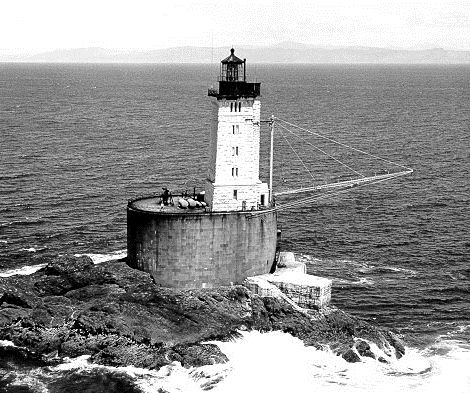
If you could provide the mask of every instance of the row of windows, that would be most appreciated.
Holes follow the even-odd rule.
[[[245,100],[242,98],[243,99],[235,100],[224,100],[221,102],[221,106],[226,107],[230,105],[232,109],[231,111],[240,112],[242,107],[246,107],[249,108],[253,107],[253,101],[249,100]],[[237,106],[237,108],[234,107]]]
[[[265,205],[266,199],[265,194],[261,194],[260,199],[260,205]],[[237,200],[238,198],[238,192],[235,188],[233,191],[233,199]]]
[[[238,102],[231,102],[230,105],[230,111],[233,112],[233,111],[237,112],[237,108],[238,108],[238,112],[241,112],[242,103],[240,102],[236,103]]]

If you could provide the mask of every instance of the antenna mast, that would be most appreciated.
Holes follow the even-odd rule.
[[[270,136],[270,166],[269,185],[269,203],[273,203],[273,161],[274,139],[274,115],[272,115],[270,120],[269,122],[271,135]]]

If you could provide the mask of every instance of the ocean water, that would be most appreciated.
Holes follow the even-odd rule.
[[[470,67],[466,66],[278,65],[251,65],[248,60],[248,79],[261,82],[262,118],[274,116],[415,170],[412,175],[367,187],[357,187],[346,193],[279,212],[283,249],[295,252],[300,260],[307,262],[309,272],[333,279],[333,304],[355,315],[399,333],[408,345],[408,355],[390,366],[373,363],[348,364],[329,352],[307,348],[287,334],[251,332],[235,342],[220,344],[229,357],[230,363],[186,371],[177,364],[159,371],[97,367],[80,358],[53,369],[18,370],[10,389],[28,387],[33,391],[59,391],[73,380],[79,388],[106,375],[133,381],[142,391],[201,391],[212,379],[220,379],[212,391],[284,391],[289,388],[307,392],[317,388],[326,391],[430,391],[447,387],[450,380],[455,392],[470,392],[470,260],[470,107]],[[126,255],[126,200],[141,194],[158,193],[164,185],[176,193],[202,186],[207,157],[211,106],[206,90],[218,77],[218,65],[86,65],[0,64],[0,276],[29,273],[57,254],[89,254],[96,263]],[[293,187],[293,183],[330,182],[338,175],[337,168],[309,144],[297,144],[299,156],[292,152],[276,125],[275,185]],[[319,146],[353,167],[379,171],[391,169],[381,161],[365,162],[357,156],[317,140]],[[268,129],[263,129],[261,174],[267,180]],[[303,171],[303,162],[311,168],[311,174]],[[281,371],[272,376],[273,366]]]

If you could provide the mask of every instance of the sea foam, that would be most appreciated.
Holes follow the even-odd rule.
[[[85,256],[87,256],[91,258],[94,264],[99,264],[107,261],[121,259],[126,257],[127,255],[127,249],[122,249],[124,250],[120,250],[109,253],[103,254],[95,253],[75,254],[76,257]]]
[[[15,347],[15,345],[12,341],[6,340],[0,340],[0,347]]]
[[[223,352],[228,356],[231,372],[214,388],[214,392],[258,391],[281,392],[292,390],[296,392],[385,392],[408,391],[425,392],[436,391],[434,387],[445,389],[451,379],[454,392],[468,392],[470,385],[470,371],[466,366],[470,360],[470,350],[458,342],[440,341],[433,346],[447,348],[444,353],[437,354],[428,349],[424,350],[408,348],[405,356],[400,359],[394,359],[389,363],[383,364],[371,358],[363,357],[362,362],[350,363],[328,350],[320,350],[310,347],[305,347],[302,341],[282,332],[261,333],[257,332],[242,333],[243,338],[234,342],[218,343]]]
[[[127,249],[115,251],[107,254],[90,253],[84,254],[76,254],[73,256],[79,257],[84,255],[89,256],[92,260],[94,264],[99,264],[107,261],[121,259],[127,256]],[[42,264],[25,266],[18,268],[5,270],[0,272],[0,277],[8,277],[16,275],[29,275],[34,273],[48,264],[43,263]],[[38,251],[32,247],[28,249],[23,249],[24,251],[33,252]]]
[[[16,275],[29,275],[34,273],[47,265],[48,264],[42,263],[44,264],[32,265],[24,266],[19,268],[11,269],[0,272],[0,277],[8,277]]]
[[[470,386],[470,371],[467,366],[470,361],[470,349],[458,341],[439,341],[424,350],[408,348],[405,356],[385,364],[364,356],[361,363],[348,363],[328,349],[320,350],[305,346],[302,341],[288,334],[277,331],[265,333],[252,331],[240,333],[242,337],[228,342],[212,342],[220,347],[230,360],[226,363],[189,368],[184,367],[178,362],[174,362],[157,370],[150,370],[131,366],[123,367],[102,366],[91,363],[88,355],[68,360],[63,364],[42,369],[30,370],[27,375],[18,374],[16,384],[20,385],[25,382],[23,377],[28,376],[27,386],[38,386],[54,379],[65,377],[70,378],[72,374],[91,375],[96,372],[112,375],[124,375],[145,392],[165,391],[169,393],[183,392],[192,393],[200,393],[209,389],[214,393],[257,392],[284,393],[289,390],[298,393],[309,393],[313,391],[330,392],[386,392],[409,391],[421,393],[447,389],[451,380],[453,393],[467,393]],[[371,348],[379,353],[378,348]]]

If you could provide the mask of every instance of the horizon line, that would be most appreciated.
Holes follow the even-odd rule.
[[[214,47],[206,45],[202,46],[196,45],[179,45],[163,47],[149,48],[125,48],[90,45],[92,46],[60,47],[56,48],[33,50],[35,49],[22,49],[18,52],[0,48],[0,55],[21,56],[42,54],[59,51],[66,51],[96,49],[108,51],[125,52],[144,52],[173,49],[191,48],[206,49],[242,48],[247,49],[270,48],[300,50],[303,45],[307,49],[340,49],[355,48],[382,49],[402,51],[423,51],[436,49],[440,49],[448,51],[458,51],[469,52],[470,48],[466,49],[451,48],[436,44],[427,44],[423,43],[421,48],[419,44],[412,46],[404,47],[393,45],[380,46],[361,44],[340,45],[326,44],[314,44],[295,41],[282,41],[278,43],[269,45],[244,44],[234,45],[219,45]],[[296,45],[301,46],[298,48],[293,47],[287,48],[281,45]]]

